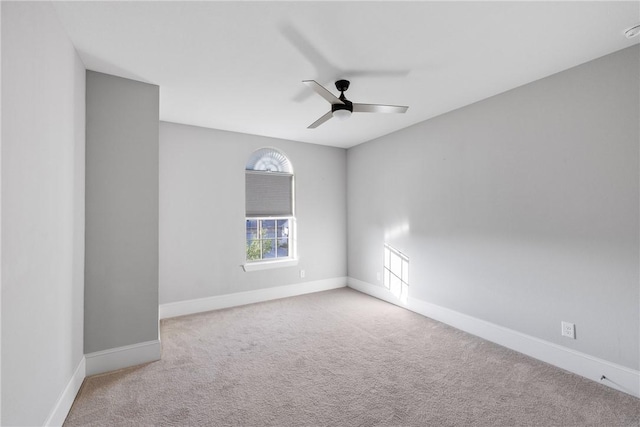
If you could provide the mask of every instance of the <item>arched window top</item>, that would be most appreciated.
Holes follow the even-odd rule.
[[[282,152],[274,148],[262,148],[253,152],[247,161],[245,169],[248,170],[264,171],[286,173],[291,174],[293,173],[293,169],[289,160]]]

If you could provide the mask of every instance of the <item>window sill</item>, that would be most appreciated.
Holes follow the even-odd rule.
[[[284,260],[265,261],[246,263],[242,265],[245,272],[262,270],[295,266],[298,264],[298,259],[286,259]]]

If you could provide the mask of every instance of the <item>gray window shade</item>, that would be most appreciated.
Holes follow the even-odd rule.
[[[246,217],[273,216],[292,216],[292,175],[273,172],[268,172],[246,171]]]

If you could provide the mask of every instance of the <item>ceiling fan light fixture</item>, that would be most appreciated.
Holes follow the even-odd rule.
[[[347,109],[337,109],[332,112],[333,116],[340,120],[344,120],[348,119],[351,115],[353,113]]]

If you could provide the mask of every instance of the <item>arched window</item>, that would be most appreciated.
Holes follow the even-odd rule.
[[[251,154],[245,166],[246,205],[246,257],[247,265],[251,263],[291,260],[295,258],[294,245],[294,194],[293,169],[289,160],[282,152],[274,148],[261,148]]]

